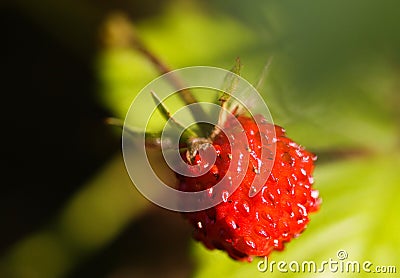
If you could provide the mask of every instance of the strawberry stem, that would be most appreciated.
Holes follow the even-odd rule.
[[[179,95],[186,105],[197,103],[198,101],[189,89],[180,89],[186,87],[184,82],[174,74],[171,74],[171,68],[166,65],[162,60],[149,50],[149,49],[140,38],[135,29],[131,21],[123,13],[114,13],[107,21],[103,29],[104,42],[115,45],[134,49],[143,55],[149,62],[153,64],[160,74],[170,73],[167,77],[172,86],[178,90]],[[200,105],[189,106],[194,118],[197,122],[205,121],[203,119],[208,119],[207,115]],[[206,133],[203,126],[199,125],[203,132]]]
[[[178,93],[180,97],[184,102],[187,105],[193,104],[198,102],[195,97],[189,89],[180,89],[186,87],[183,81],[176,76],[176,75],[171,72],[172,70],[156,56],[146,48],[142,42],[137,40],[135,45],[137,50],[141,53],[158,69],[161,74],[170,73],[167,76],[168,80],[171,84],[173,86],[177,89],[179,89]],[[194,106],[188,106],[194,118],[198,123],[202,119],[206,119],[208,118],[206,114],[199,104]]]

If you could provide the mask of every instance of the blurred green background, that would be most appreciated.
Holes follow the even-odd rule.
[[[169,212],[150,203],[137,192],[127,175],[121,157],[119,129],[104,125],[103,119],[109,116],[124,117],[133,98],[147,83],[159,75],[155,67],[128,42],[132,33],[141,38],[148,48],[173,68],[202,65],[230,68],[239,55],[244,65],[241,75],[255,84],[269,57],[274,58],[261,92],[269,107],[275,122],[285,127],[290,137],[317,154],[319,158],[315,172],[315,185],[324,200],[320,212],[314,215],[305,233],[287,245],[285,252],[272,254],[270,260],[314,260],[318,263],[336,257],[337,250],[346,250],[350,260],[371,261],[374,266],[394,265],[400,272],[400,188],[400,2],[359,0],[347,1],[305,1],[217,0],[79,1],[36,1],[10,0],[0,2],[2,73],[2,191],[0,203],[0,277],[33,278],[62,277],[261,277],[280,275],[276,273],[262,273],[257,270],[258,258],[250,264],[231,261],[224,253],[206,250],[191,239],[191,229],[178,213]],[[319,276],[347,276],[327,271]],[[287,276],[311,276],[288,272]]]

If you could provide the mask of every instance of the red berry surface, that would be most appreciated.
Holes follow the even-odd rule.
[[[321,201],[318,197],[318,192],[312,188],[313,180],[312,173],[316,156],[306,150],[287,137],[283,128],[266,123],[258,126],[253,118],[245,116],[237,116],[242,128],[233,130],[233,135],[231,140],[235,140],[235,134],[246,132],[247,142],[235,142],[232,148],[226,135],[221,132],[213,139],[212,144],[216,151],[217,155],[215,163],[206,174],[198,177],[188,177],[177,174],[179,182],[179,189],[183,191],[197,191],[209,189],[219,182],[224,176],[235,177],[235,170],[227,171],[234,155],[238,155],[242,152],[250,152],[248,165],[245,176],[236,190],[229,196],[224,191],[219,197],[223,201],[214,207],[202,211],[183,213],[194,228],[194,238],[204,244],[207,248],[225,250],[233,259],[251,261],[254,256],[268,256],[272,250],[282,250],[285,243],[298,236],[306,227],[309,221],[309,214],[317,210]],[[276,155],[272,170],[260,192],[253,197],[249,197],[249,191],[253,181],[259,171],[265,171],[261,158],[262,143],[261,135],[276,143]],[[197,156],[186,163],[201,166],[201,157]],[[228,130],[233,124],[228,120],[224,125]],[[271,132],[271,128],[275,128],[275,138]],[[262,116],[257,115],[262,122]]]

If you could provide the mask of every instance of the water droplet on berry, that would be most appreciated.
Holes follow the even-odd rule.
[[[307,210],[303,205],[299,204],[296,205],[299,207],[299,211],[303,216],[307,216]]]
[[[312,158],[313,161],[316,161],[317,159],[317,155],[313,155]]]
[[[307,174],[305,169],[303,168],[300,169],[300,170],[303,175],[306,176],[306,174]]]
[[[214,145],[214,148],[217,156],[220,156],[221,152],[222,149],[221,149],[220,145]]]
[[[262,214],[262,217],[268,221],[268,222],[273,223],[274,222],[272,217],[271,214],[267,213],[266,214]]]
[[[225,190],[222,192],[222,198],[224,202],[227,202],[229,196],[229,192]]]
[[[311,197],[315,198],[314,199],[318,198],[319,194],[319,191],[317,190],[312,190],[311,193]]]
[[[252,249],[256,249],[256,245],[252,238],[250,237],[245,237],[244,239],[247,246],[251,247]]]
[[[297,156],[302,157],[303,157],[303,153],[298,149],[295,150],[295,151],[297,155]]]
[[[236,201],[235,200],[234,207],[235,211],[239,212],[240,213],[246,217],[247,217],[250,212],[250,208],[249,204],[246,200],[242,199],[244,200]]]
[[[290,230],[289,225],[287,222],[282,222],[282,224],[280,228],[282,231],[282,237],[286,239],[288,238]]]
[[[261,199],[263,203],[266,203],[267,201],[266,197],[264,196],[266,193],[267,191],[268,193],[267,188],[268,187],[263,187],[261,191]]]
[[[201,222],[199,222],[201,221],[197,222],[197,226],[199,229],[203,229],[201,228],[203,227]]]
[[[267,239],[271,238],[270,237],[265,228],[261,225],[256,225],[253,229],[257,235],[258,235]]]
[[[297,224],[299,224],[299,225],[304,223],[304,220],[303,219],[299,219],[298,221],[297,219]]]
[[[296,143],[292,141],[290,143],[289,141],[289,146],[296,148],[299,148],[299,145]]]
[[[236,224],[236,223],[234,218],[229,216],[227,216],[225,220],[226,220],[227,225],[231,227],[232,229],[236,229],[240,227]]]
[[[267,186],[263,187],[263,188],[261,192],[261,198],[263,203],[268,203],[274,205],[275,205],[275,196],[270,192],[269,192]]]
[[[250,211],[250,207],[249,204],[245,201],[244,200],[242,206],[247,213],[251,212]]]

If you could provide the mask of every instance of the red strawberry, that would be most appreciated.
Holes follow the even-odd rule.
[[[254,119],[246,116],[238,116],[237,118],[244,129],[233,130],[233,135],[245,132],[248,142],[236,142],[232,150],[227,137],[221,132],[212,140],[212,144],[218,154],[215,163],[207,173],[199,177],[188,177],[177,174],[179,181],[179,189],[183,191],[197,191],[210,188],[221,180],[224,176],[235,177],[236,173],[227,171],[232,157],[244,151],[250,152],[248,167],[244,178],[237,189],[231,196],[223,193],[221,197],[223,201],[216,206],[203,211],[184,213],[184,215],[194,227],[194,235],[195,239],[202,242],[207,248],[224,250],[234,259],[251,261],[253,256],[268,256],[272,250],[282,250],[285,243],[296,237],[305,229],[309,219],[309,213],[318,210],[320,202],[317,191],[312,188],[313,181],[312,173],[316,156],[305,150],[286,136],[283,128],[275,126],[276,157],[271,173],[261,191],[253,197],[249,197],[250,186],[259,171],[265,171],[262,165],[258,167],[262,148],[260,136],[269,136],[271,125],[267,123],[258,127]],[[198,155],[191,160],[184,155],[188,164],[201,165],[202,161]],[[233,125],[229,119],[224,125],[228,129]],[[255,117],[263,118],[259,115]]]

